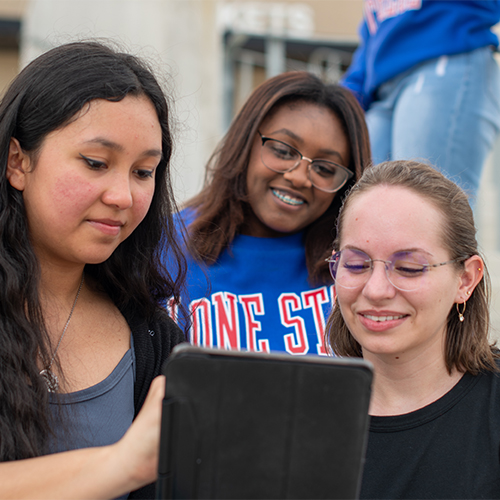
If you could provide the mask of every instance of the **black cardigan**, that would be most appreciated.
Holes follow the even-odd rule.
[[[122,312],[131,328],[134,344],[136,364],[136,380],[134,388],[134,401],[135,415],[136,417],[144,402],[152,381],[156,376],[161,374],[161,368],[174,346],[186,340],[182,331],[166,313],[159,310],[149,322],[144,318],[129,315],[125,312]],[[129,499],[155,499],[155,482],[130,493]]]

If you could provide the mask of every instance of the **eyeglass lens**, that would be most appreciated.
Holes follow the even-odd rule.
[[[363,286],[368,280],[371,275],[374,263],[379,261],[384,264],[387,278],[392,285],[401,290],[408,291],[412,291],[418,289],[429,267],[429,263],[424,254],[417,252],[399,252],[392,255],[389,260],[385,261],[376,259],[372,260],[367,254],[358,250],[346,249],[335,254],[330,261],[330,271],[335,282],[335,284],[345,288],[357,288]]]
[[[261,158],[265,166],[274,171],[283,173],[291,170],[298,166],[303,156],[295,149],[283,142],[266,138],[262,148]],[[319,189],[329,192],[334,192],[340,189],[347,181],[351,174],[346,168],[326,160],[314,160],[311,164],[309,171],[310,180],[313,185]]]

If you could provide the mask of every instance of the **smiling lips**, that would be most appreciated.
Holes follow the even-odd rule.
[[[302,205],[306,202],[304,200],[293,196],[283,191],[273,188],[272,191],[273,195],[286,204],[294,206]]]
[[[366,314],[362,314],[362,316],[373,321],[380,322],[390,321],[395,320],[401,319],[405,317],[405,315],[389,316],[377,316]]]
[[[91,225],[103,233],[107,235],[115,236],[119,234],[120,231],[124,224],[120,221],[113,220],[109,219],[93,219],[88,221]]]
[[[360,321],[363,326],[370,331],[375,332],[382,332],[389,331],[403,323],[408,318],[408,314],[397,314],[385,312],[381,312],[378,314],[374,311],[370,312],[360,312],[359,315]]]

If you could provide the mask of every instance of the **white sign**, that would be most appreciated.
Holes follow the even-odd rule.
[[[294,38],[309,38],[315,33],[314,10],[307,4],[292,4],[281,2],[234,2],[222,2],[218,4],[217,23],[220,30],[251,34],[263,35],[286,36]]]

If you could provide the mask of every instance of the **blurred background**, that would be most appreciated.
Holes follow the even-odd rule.
[[[181,203],[199,191],[203,184],[204,166],[234,115],[253,89],[267,78],[287,70],[308,70],[331,82],[336,82],[348,66],[358,42],[357,27],[362,18],[362,0],[112,0],[0,0],[0,94],[22,67],[43,52],[61,43],[92,38],[111,40],[127,51],[146,58],[150,61],[172,102],[175,143],[173,166],[177,202]],[[480,246],[486,257],[493,281],[492,336],[500,339],[500,140],[487,161],[475,210]]]

